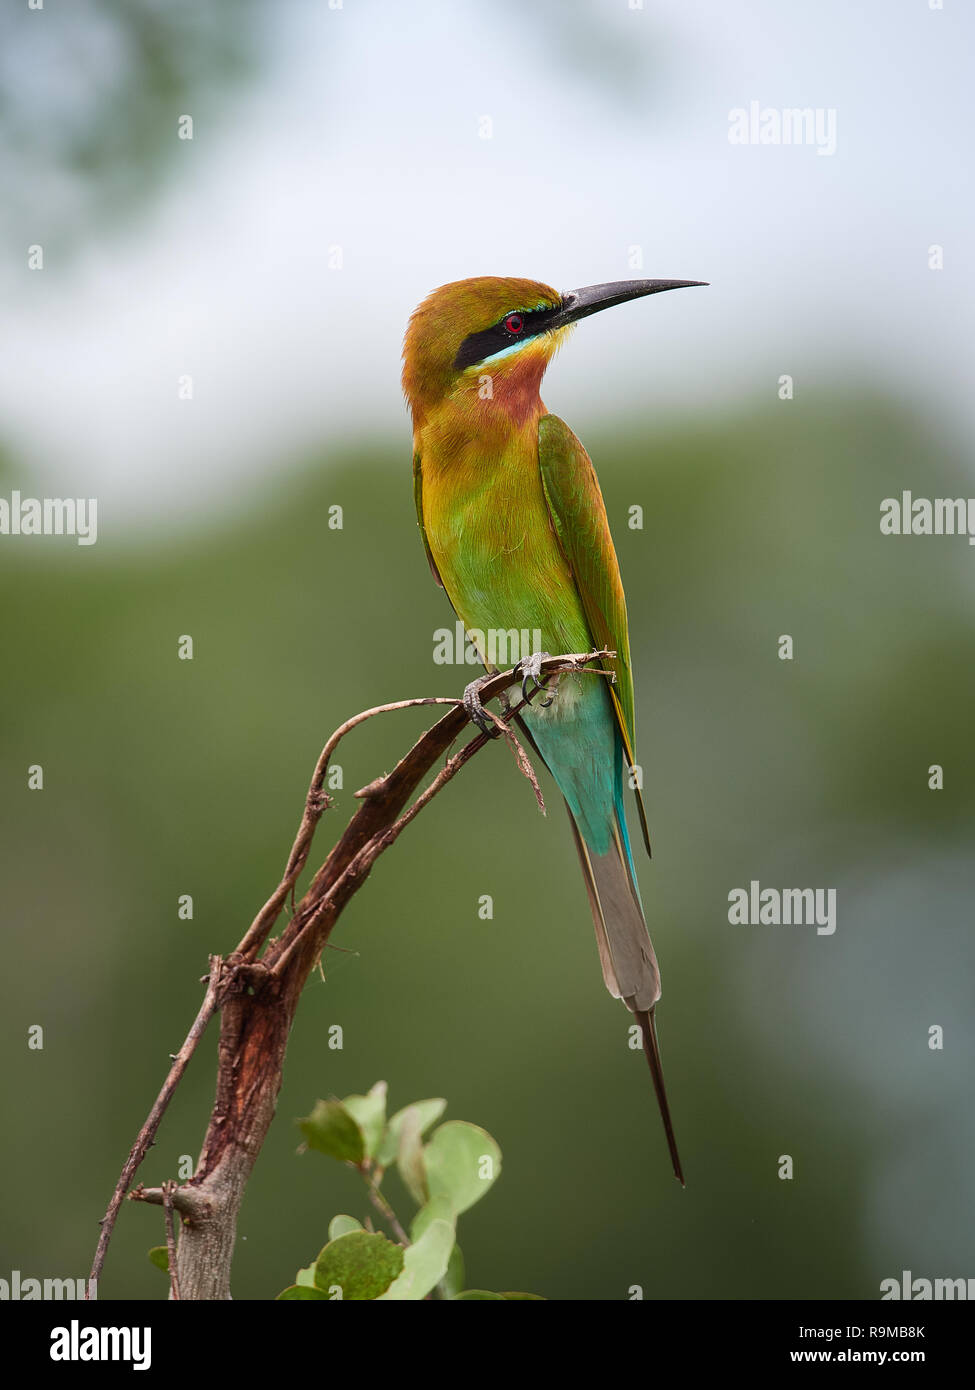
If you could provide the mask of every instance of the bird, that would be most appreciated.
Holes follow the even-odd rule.
[[[596,284],[564,293],[532,279],[482,275],[446,284],[431,292],[410,316],[403,347],[402,387],[412,416],[414,493],[418,521],[429,566],[467,632],[481,645],[478,654],[488,674],[468,686],[463,699],[469,714],[485,733],[498,731],[481,706],[479,692],[497,669],[485,634],[522,634],[534,644],[514,666],[525,696],[540,693],[540,663],[548,653],[612,652],[600,664],[608,680],[580,670],[545,683],[546,699],[522,705],[518,722],[553,778],[566,804],[589,898],[604,983],[638,1021],[675,1176],[685,1185],[665,1086],[655,1021],[661,978],[640,895],[624,808],[624,787],[633,784],[643,839],[650,853],[647,820],[634,768],[634,694],[625,595],[602,494],[590,457],[571,429],[543,405],[539,389],[547,366],[579,321],[605,309],[660,292],[706,284],[700,281],[642,279]]]

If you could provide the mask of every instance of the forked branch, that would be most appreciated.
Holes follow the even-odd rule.
[[[381,705],[350,718],[329,738],[316,764],[299,827],[281,880],[237,946],[227,957],[212,956],[203,1003],[123,1168],[103,1221],[90,1278],[88,1296],[100,1276],[111,1235],[125,1196],[165,1207],[172,1266],[172,1212],[180,1214],[179,1235],[170,1290],[181,1299],[228,1299],[237,1217],[246,1185],[270,1125],[281,1084],[286,1045],[301,992],[344,907],[363,884],[375,862],[429,802],[490,739],[481,732],[446,761],[426,788],[408,805],[417,788],[461,734],[469,720],[461,699],[429,697]],[[295,907],[295,889],[309,857],[316,828],[330,801],[325,786],[329,765],[342,738],[370,718],[393,711],[435,705],[450,707],[389,773],[355,793],[362,803]],[[174,1092],[214,1013],[221,1013],[216,1095],[196,1172],[188,1181],[152,1189],[130,1186],[156,1134]],[[539,688],[490,717],[510,745],[543,810],[542,793],[527,753],[511,725],[549,679],[571,671],[610,676],[604,667],[591,665],[615,654],[597,651],[544,658]],[[511,671],[495,675],[480,692],[483,704],[507,691],[518,677]],[[268,939],[289,899],[293,910],[279,938]]]

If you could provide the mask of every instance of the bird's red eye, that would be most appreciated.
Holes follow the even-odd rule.
[[[508,315],[504,321],[504,327],[509,333],[518,334],[523,330],[524,322],[522,315],[518,313],[513,313]]]

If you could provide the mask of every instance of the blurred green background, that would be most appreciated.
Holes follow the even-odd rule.
[[[574,398],[556,385],[583,333],[554,368],[546,401],[584,435],[601,479],[629,599],[640,747],[654,847],[654,863],[637,866],[665,982],[658,1022],[688,1190],[674,1184],[642,1055],[627,1048],[628,1015],[603,990],[581,875],[554,787],[546,820],[504,746],[487,748],[385,856],[341,920],[321,979],[309,982],[293,1033],[277,1117],[247,1192],[233,1273],[236,1298],[272,1298],[320,1246],[335,1212],[366,1213],[357,1177],[298,1149],[296,1120],[319,1098],[389,1081],[391,1109],[422,1096],[445,1095],[449,1116],[486,1126],[504,1151],[502,1180],[460,1225],[470,1286],[529,1289],[551,1298],[622,1299],[638,1283],[647,1298],[875,1298],[886,1276],[969,1276],[974,1198],[970,1091],[975,809],[973,552],[963,539],[881,537],[878,504],[887,496],[965,497],[973,490],[964,402],[954,419],[847,342],[812,362],[792,402],[775,398],[782,362],[725,311],[690,325],[732,362],[740,340],[758,355],[695,387],[710,403],[662,410],[651,369],[673,340],[619,348],[607,323]],[[99,495],[99,544],[0,537],[4,656],[0,684],[0,801],[3,817],[3,1166],[0,1275],[84,1276],[115,1176],[200,1002],[208,952],[230,950],[280,876],[320,745],[347,715],[392,698],[460,692],[471,670],[433,665],[433,633],[453,616],[429,575],[414,518],[408,428],[395,394],[395,341],[379,338],[378,424],[355,397],[345,414],[332,402],[293,438],[288,395],[259,403],[240,390],[206,434],[231,449],[254,415],[281,416],[280,444],[261,426],[255,446],[206,499],[171,499],[165,463],[151,468],[153,424],[125,417],[126,482],[99,475],[77,416],[78,460],[19,426],[9,378],[0,495]],[[318,831],[316,864],[356,807],[353,791],[389,767],[427,723],[421,711],[374,720],[342,746],[343,788]],[[156,1184],[197,1153],[212,1099],[215,1031],[196,1057],[140,1176]],[[729,925],[728,893],[755,878],[764,886],[836,888],[838,930]],[[159,1211],[124,1207],[99,1296],[163,1298],[166,1284],[144,1255],[163,1238]],[[121,182],[135,230],[95,231],[79,210],[66,227],[80,268],[56,270],[63,296],[99,237],[149,238],[163,208],[163,156],[158,179]],[[261,43],[225,54],[217,47],[196,52],[211,103],[261,80]],[[420,294],[387,264],[377,297],[403,318]],[[130,50],[123,97],[135,114],[154,92]],[[627,408],[587,416],[619,364]],[[187,36],[162,24],[143,53],[183,52]],[[11,295],[56,335],[34,282]],[[54,219],[39,174],[21,216]],[[572,45],[552,58],[554,81],[575,82]],[[63,172],[71,163],[55,142],[31,157]],[[501,8],[498,22],[528,43],[528,22]],[[155,145],[135,120],[125,131],[153,159]],[[93,4],[85,10],[110,27],[120,8]],[[27,790],[27,767],[43,764],[44,791]],[[696,259],[658,272],[709,275]],[[927,788],[930,764],[945,767],[944,790]],[[193,635],[194,660],[176,659],[180,635]],[[44,1051],[25,1047],[33,1024],[44,1026]],[[783,633],[794,637],[795,660],[777,659]],[[194,920],[178,920],[177,898],[190,893]],[[927,1048],[930,1026],[944,1027],[944,1051]],[[330,1025],[344,1027],[344,1050],[328,1049]],[[480,895],[493,895],[494,920],[479,920]],[[781,1154],[793,1156],[794,1180],[778,1179]],[[612,277],[578,265],[573,283]],[[644,529],[628,529],[631,506],[644,507]],[[105,175],[117,193],[121,153]],[[598,30],[600,6],[579,9]],[[82,187],[100,187],[94,160]]]

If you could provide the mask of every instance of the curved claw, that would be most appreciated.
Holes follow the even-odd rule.
[[[534,694],[546,689],[546,685],[540,678],[542,661],[548,658],[548,653],[536,652],[518,664],[515,670],[520,670],[524,675],[521,683],[522,697],[525,702],[529,702]],[[552,704],[555,698],[554,693],[539,702],[541,707],[546,708]],[[529,694],[529,681],[533,682],[535,689]]]
[[[477,726],[481,733],[490,738],[497,738],[501,732],[487,714],[480,699],[480,691],[493,677],[483,676],[468,684],[463,695],[463,704],[469,719]]]

